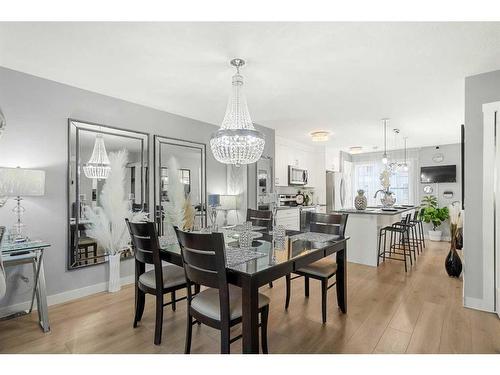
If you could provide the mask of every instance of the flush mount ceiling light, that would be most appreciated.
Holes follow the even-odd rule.
[[[4,115],[1,109],[0,110],[0,139],[6,127],[6,120]]]
[[[325,131],[317,131],[315,132],[310,133],[310,134],[311,137],[313,142],[323,142],[328,141],[330,132]]]
[[[360,146],[353,146],[349,148],[349,152],[352,154],[358,154],[362,152],[362,147]]]
[[[237,68],[237,72],[232,78],[232,93],[229,99],[225,115],[221,127],[212,137],[210,141],[211,150],[216,160],[225,164],[232,164],[237,166],[255,163],[261,156],[264,149],[265,141],[263,134],[255,130],[249,112],[245,96],[243,92],[243,77],[240,73],[240,69],[246,62],[241,59],[237,58],[230,61],[231,65]]]
[[[96,136],[93,151],[91,157],[87,163],[83,167],[84,173],[87,178],[94,179],[107,179],[109,175],[111,169],[110,164],[106,150],[104,140],[102,134],[98,133]]]

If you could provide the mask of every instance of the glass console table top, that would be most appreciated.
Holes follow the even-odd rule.
[[[42,248],[50,247],[51,245],[45,241],[39,240],[32,240],[34,241],[14,242],[9,243],[4,240],[0,246],[1,253],[5,253],[18,252],[34,250]]]

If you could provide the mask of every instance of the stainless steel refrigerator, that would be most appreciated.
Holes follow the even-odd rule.
[[[348,186],[346,179],[344,174],[340,172],[326,171],[326,212],[336,211],[347,208],[350,208]]]

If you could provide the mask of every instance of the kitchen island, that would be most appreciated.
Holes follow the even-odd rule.
[[[347,252],[347,261],[377,267],[378,245],[379,230],[383,227],[388,226],[402,219],[402,215],[411,213],[418,208],[414,206],[402,207],[396,206],[393,210],[389,211],[378,207],[369,207],[365,210],[345,209],[331,212],[334,213],[345,213],[349,214],[346,229],[346,236],[350,236]]]

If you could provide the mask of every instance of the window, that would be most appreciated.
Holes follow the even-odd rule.
[[[380,205],[380,195],[374,198],[375,193],[382,188],[380,181],[380,174],[383,170],[384,166],[378,159],[377,161],[355,162],[353,169],[353,178],[354,196],[360,188],[365,191],[369,206],[375,206]],[[412,202],[413,198],[412,190],[410,188],[410,176],[411,166],[409,162],[409,171],[399,171],[391,176],[390,180],[391,184],[390,189],[396,196],[396,204],[409,204]]]

